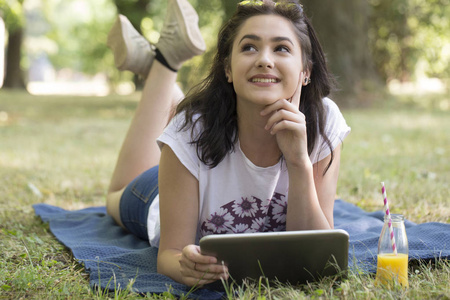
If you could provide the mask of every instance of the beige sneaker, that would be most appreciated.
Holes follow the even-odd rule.
[[[148,74],[155,56],[154,47],[138,32],[124,15],[119,15],[108,35],[107,46],[113,50],[115,65],[120,71],[128,70],[145,78]]]
[[[160,51],[169,65],[176,70],[180,69],[183,62],[193,57],[194,56],[202,54],[206,49],[205,43],[201,35],[198,25],[198,16],[195,10],[187,0],[169,0],[167,13],[158,43],[156,44],[156,48]]]

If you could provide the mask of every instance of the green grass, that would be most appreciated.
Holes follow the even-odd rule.
[[[119,148],[132,115],[138,95],[100,98],[64,97],[38,97],[16,92],[0,91],[0,299],[32,298],[37,299],[138,299],[142,298],[126,290],[108,294],[90,290],[88,276],[81,265],[76,262],[69,251],[57,241],[49,231],[48,226],[35,217],[31,205],[42,202],[71,209],[104,204],[105,194]],[[450,208],[448,195],[450,178],[450,112],[416,105],[411,108],[410,102],[392,100],[382,107],[362,110],[343,110],[344,115],[353,131],[345,141],[342,156],[338,196],[370,211],[382,209],[383,205],[380,193],[380,182],[385,181],[392,213],[403,213],[407,219],[420,223],[429,221],[450,222]],[[234,288],[237,298],[250,299],[425,299],[450,299],[450,263],[440,260],[435,266],[423,264],[410,271],[410,288],[406,290],[400,288],[390,291],[373,286],[373,277],[355,272],[349,274],[349,279],[338,283],[333,277],[317,283],[295,288],[263,282]],[[169,293],[152,298],[172,298]]]
[[[362,111],[344,111],[345,116],[353,131],[344,142],[344,149],[342,153],[342,164],[338,192],[339,196],[368,210],[381,210],[383,206],[380,189],[380,182],[384,180],[390,202],[390,208],[393,213],[401,213],[414,222],[426,222],[431,221],[450,222],[450,201],[448,196],[450,179],[450,112],[414,110],[372,110]]]

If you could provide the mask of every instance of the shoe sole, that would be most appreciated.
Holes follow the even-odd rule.
[[[196,14],[195,10],[187,0],[173,0],[177,3],[175,12],[177,15],[177,19],[183,20],[183,26],[180,26],[184,34],[188,38],[187,42],[185,39],[186,44],[190,50],[198,55],[203,53],[206,49],[206,46],[200,32],[191,32],[186,24],[185,20],[187,19],[183,12],[182,6],[186,10],[192,10]]]
[[[154,57],[154,50],[152,50],[152,46],[133,26],[126,16],[119,14],[118,18],[110,31],[108,35],[107,44],[113,51],[115,66],[121,71],[130,71],[145,78],[147,76],[153,60],[151,57],[147,58],[142,56],[150,55]]]
[[[107,44],[109,48],[113,49],[114,61],[116,66],[119,70],[123,70],[123,66],[126,65],[126,61],[128,56],[128,51],[125,40],[124,36],[123,25],[126,19],[123,15],[119,15],[111,30],[108,35]]]

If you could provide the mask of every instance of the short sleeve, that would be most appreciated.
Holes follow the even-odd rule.
[[[192,133],[191,126],[181,127],[184,123],[184,113],[180,113],[173,118],[157,140],[158,145],[161,149],[164,144],[168,145],[172,150],[180,161],[197,180],[199,177],[200,161],[197,155],[196,145],[191,143],[192,139]],[[196,133],[194,130],[194,136]]]
[[[341,112],[336,104],[332,100],[328,98],[324,98],[323,103],[325,110],[326,115],[325,122],[325,133],[329,140],[331,144],[333,150],[340,144],[341,144],[348,134],[350,133],[351,129],[347,124]],[[331,152],[331,150],[320,134],[316,140],[316,143],[310,156],[310,160],[311,160],[313,164],[327,157]]]

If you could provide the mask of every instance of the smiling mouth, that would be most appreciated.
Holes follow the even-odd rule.
[[[278,82],[278,80],[274,78],[254,78],[250,80],[251,82],[268,83],[274,83]]]

